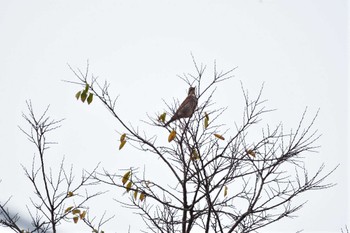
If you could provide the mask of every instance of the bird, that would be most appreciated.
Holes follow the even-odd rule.
[[[166,126],[167,126],[172,122],[179,119],[184,118],[188,118],[192,116],[196,108],[198,103],[198,99],[196,96],[195,91],[195,87],[190,87],[188,92],[188,96],[186,98],[181,104],[175,113],[171,118],[165,125]]]

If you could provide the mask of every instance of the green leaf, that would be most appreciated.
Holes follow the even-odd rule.
[[[224,197],[226,197],[228,192],[228,187],[226,185],[224,188]]]
[[[73,209],[73,206],[71,206],[67,208],[66,209],[64,212],[65,213],[67,213]]]
[[[93,98],[93,93],[89,93],[89,95],[87,99],[87,103],[90,104],[92,102]]]
[[[80,97],[82,102],[84,103],[87,97],[87,92],[85,92],[85,89],[81,94],[81,96]]]
[[[126,142],[125,140],[123,141],[121,141],[119,146],[119,150],[121,150],[124,146]]]
[[[204,127],[206,130],[209,124],[209,122],[208,118],[205,118],[204,123]]]
[[[77,92],[75,96],[77,100],[80,98],[81,92],[80,90],[79,92]]]
[[[85,90],[83,91],[87,93],[89,89],[89,84],[86,83]]]
[[[209,117],[207,113],[205,112],[204,126],[205,130],[208,126],[209,124]]]
[[[206,118],[209,122],[209,116],[205,111],[205,120]]]
[[[123,133],[120,138],[121,143],[123,141],[127,141],[125,140],[126,136],[126,133]]]
[[[165,112],[159,116],[158,119],[160,121],[164,123],[165,121],[166,113]]]

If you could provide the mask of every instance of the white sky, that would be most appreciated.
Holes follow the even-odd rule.
[[[239,122],[241,112],[242,96],[240,90],[240,80],[252,95],[258,92],[261,84],[265,82],[264,97],[269,100],[267,106],[279,110],[268,116],[267,121],[273,125],[283,121],[287,127],[295,127],[305,107],[309,107],[309,120],[319,107],[321,111],[316,126],[322,134],[320,153],[308,155],[307,164],[312,171],[324,162],[329,170],[340,163],[339,168],[329,181],[339,183],[334,188],[309,194],[300,200],[309,200],[306,206],[298,213],[299,217],[293,220],[287,219],[266,228],[264,232],[295,232],[303,228],[307,232],[340,232],[340,228],[350,224],[349,215],[349,179],[348,166],[349,140],[347,135],[348,117],[348,11],[347,0],[313,0],[185,1],[94,1],[89,0],[65,1],[19,1],[1,0],[0,5],[0,95],[1,114],[0,123],[1,160],[0,167],[0,202],[13,195],[11,206],[20,212],[25,214],[25,204],[29,204],[28,194],[32,193],[20,165],[29,165],[33,154],[33,148],[18,129],[17,125],[26,126],[20,114],[25,110],[25,101],[30,98],[38,111],[51,104],[50,115],[57,119],[66,118],[62,128],[51,136],[60,143],[49,151],[54,165],[64,154],[68,165],[73,163],[78,175],[83,167],[90,169],[98,162],[111,171],[147,163],[148,157],[130,149],[118,152],[116,130],[120,130],[104,108],[96,101],[90,107],[75,101],[74,95],[79,88],[61,81],[61,79],[75,80],[66,63],[84,69],[88,58],[93,73],[110,82],[115,95],[120,94],[119,109],[122,116],[135,125],[142,125],[139,120],[144,119],[147,113],[152,114],[163,111],[165,106],[162,100],[172,101],[173,97],[181,99],[186,95],[186,85],[175,75],[194,71],[190,55],[191,51],[198,61],[208,65],[209,71],[215,58],[219,68],[228,69],[238,66],[234,79],[219,87],[216,101],[219,106],[230,106],[223,119],[232,129],[232,118]],[[96,212],[106,209],[110,215],[116,214],[116,218],[105,227],[106,232],[126,232],[130,224],[132,232],[138,232],[143,225],[137,216],[119,206],[110,196],[127,200],[118,193],[111,192],[107,198],[98,199]],[[157,167],[149,163],[146,169],[161,173]]]

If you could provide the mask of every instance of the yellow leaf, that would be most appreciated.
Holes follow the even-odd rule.
[[[146,195],[143,191],[140,195],[139,199],[141,200],[139,201],[143,201],[145,199]]]
[[[73,209],[73,206],[69,206],[71,207],[66,208],[65,213],[67,213]]]
[[[119,148],[120,151],[124,146],[126,142],[125,140],[123,141],[121,141]]]
[[[69,191],[67,194],[67,197],[72,197],[74,195],[73,192]]]
[[[72,214],[80,214],[80,210],[78,209],[74,209],[73,211],[72,209]]]
[[[174,139],[176,136],[176,131],[174,130],[169,134],[168,138],[168,142],[171,142],[173,139],[174,141]]]
[[[138,191],[136,191],[138,190],[134,191],[134,198],[136,201],[137,197]]]
[[[80,219],[84,219],[86,215],[86,211],[83,211],[80,215]]]
[[[226,185],[224,188],[224,197],[226,197],[228,192],[228,187]]]
[[[80,217],[77,216],[73,217],[74,224],[75,223],[77,223],[79,219],[79,218]]]
[[[125,141],[126,135],[126,133],[125,133],[121,135],[120,139],[121,143],[123,141]]]
[[[209,117],[207,113],[205,112],[204,126],[205,130],[208,126],[209,124]]]
[[[159,116],[158,120],[164,123],[165,121],[166,113],[165,112]]]
[[[218,134],[214,134],[214,136],[218,138],[218,139],[225,140],[225,139],[222,135]]]
[[[124,184],[125,186],[125,183],[129,180],[131,173],[131,171],[126,172],[123,176],[122,179],[123,186]]]
[[[132,184],[132,183],[130,180],[126,187],[126,191],[129,192],[131,188]]]
[[[198,160],[200,157],[197,152],[196,149],[193,149],[193,150],[190,156],[191,160]]]
[[[255,158],[256,156],[256,154],[253,150],[249,149],[250,150],[246,150],[246,152],[249,156],[250,155]]]

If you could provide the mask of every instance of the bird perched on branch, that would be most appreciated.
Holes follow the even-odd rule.
[[[189,89],[187,98],[183,101],[175,113],[171,118],[165,125],[166,126],[170,124],[172,122],[181,118],[188,118],[192,116],[197,106],[198,102],[198,100],[195,93],[195,87],[190,87]]]

